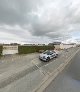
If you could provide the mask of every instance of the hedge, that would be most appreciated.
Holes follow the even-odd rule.
[[[2,49],[3,49],[1,45],[0,47],[0,57],[2,54]]]
[[[39,50],[53,50],[54,48],[54,46],[19,46],[18,49],[18,53],[21,54],[26,54],[30,53],[39,52]]]

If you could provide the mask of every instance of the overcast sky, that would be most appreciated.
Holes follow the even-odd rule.
[[[0,0],[0,42],[6,42],[4,43],[11,42],[28,43],[47,43],[55,41],[61,41],[69,43],[70,42],[80,42],[80,0]]]

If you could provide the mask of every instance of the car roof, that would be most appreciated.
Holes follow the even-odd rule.
[[[46,52],[42,52],[45,53],[55,53],[55,51],[49,50],[44,51]]]

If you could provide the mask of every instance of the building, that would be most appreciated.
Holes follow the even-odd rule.
[[[47,44],[50,46],[54,46],[56,50],[57,49],[60,49],[60,46],[61,42],[55,42]]]
[[[10,43],[10,45],[15,45],[13,46],[17,45],[21,45],[18,43]]]
[[[45,46],[45,44],[25,44],[22,46]]]
[[[72,47],[76,47],[76,43],[67,44],[59,42],[55,42],[47,44],[52,46],[53,45],[56,47],[54,48],[58,50],[61,49],[67,49]]]
[[[67,49],[72,47],[76,47],[76,44],[75,43],[67,44],[61,43],[60,45],[60,49]]]

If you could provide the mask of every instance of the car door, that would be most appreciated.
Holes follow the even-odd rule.
[[[51,55],[51,59],[55,57],[54,53],[52,52],[49,54]]]
[[[57,55],[55,53],[52,53],[52,58],[53,58]]]

